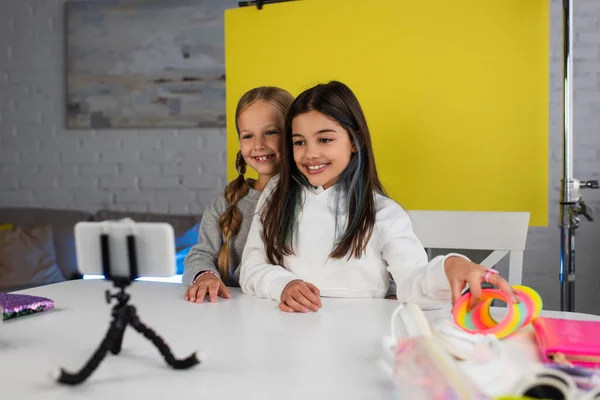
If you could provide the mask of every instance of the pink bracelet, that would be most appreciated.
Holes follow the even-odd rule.
[[[194,284],[204,275],[208,273],[211,274],[216,275],[214,276],[218,277],[216,273],[215,272],[210,270],[207,270],[202,272],[193,280],[192,284]]]

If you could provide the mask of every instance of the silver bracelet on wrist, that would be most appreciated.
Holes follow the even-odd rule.
[[[216,273],[215,272],[210,270],[206,270],[198,274],[193,281],[192,284],[194,284],[204,275],[208,273],[211,274],[216,275],[214,276],[218,277]]]

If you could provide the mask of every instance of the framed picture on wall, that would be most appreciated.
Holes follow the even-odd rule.
[[[224,10],[238,6],[235,0],[142,0],[138,1],[70,1],[66,3],[67,37],[67,72],[66,115],[68,128],[164,128],[225,127]]]

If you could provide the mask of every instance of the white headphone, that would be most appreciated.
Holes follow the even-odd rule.
[[[395,348],[400,338],[419,337],[429,338],[453,360],[449,361],[454,363],[478,385],[489,396],[504,395],[509,394],[519,379],[518,368],[512,368],[503,346],[497,338],[492,335],[472,334],[464,331],[451,320],[439,318],[429,323],[424,313],[416,304],[411,303],[399,304],[392,314],[390,325],[390,335],[383,338],[383,346],[386,351],[388,363],[386,372],[393,377],[393,368],[389,365],[394,365]],[[403,335],[398,335],[397,322],[399,316],[405,331]],[[484,360],[474,360],[474,355],[484,354],[488,357]],[[512,370],[507,375],[507,369]],[[498,379],[501,374],[503,379]]]
[[[388,359],[393,362],[394,353],[398,340],[396,328],[396,319],[400,317],[406,332],[401,336],[405,338],[414,337],[424,337],[431,338],[433,335],[428,322],[420,308],[412,303],[404,303],[398,305],[392,313],[390,324],[390,336],[383,336],[382,344]],[[392,374],[391,367],[389,367],[388,373]]]
[[[407,303],[398,305],[391,316],[390,327],[390,336],[384,337],[384,346],[388,348],[396,345],[399,338],[397,334],[397,325],[396,321],[399,316],[406,333],[400,337],[420,337],[435,338],[449,354],[458,359],[463,360],[468,358],[470,354],[477,345],[483,345],[489,347],[497,347],[498,340],[492,335],[471,334],[464,331],[451,321],[444,319],[437,319],[430,325],[422,310],[415,303]]]
[[[408,338],[411,337],[426,337],[431,338],[433,335],[428,323],[421,310],[415,304],[409,303],[404,303],[398,305],[392,313],[390,325],[390,336],[383,336],[382,345],[384,352],[384,359],[379,362],[380,368],[390,377],[394,376],[393,366],[395,363],[395,351],[398,340],[396,329],[396,319],[400,316],[406,331],[402,337]]]
[[[432,337],[433,333],[425,316],[419,307],[413,303],[407,303],[397,306],[392,315],[390,325],[391,337],[395,340],[397,340],[395,318],[400,317],[409,337],[421,336],[426,337]]]

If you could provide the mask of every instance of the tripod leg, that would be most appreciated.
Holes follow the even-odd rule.
[[[200,363],[195,353],[185,359],[181,360],[176,359],[168,346],[160,336],[156,334],[153,330],[142,323],[138,317],[134,307],[132,306],[128,306],[129,322],[134,328],[152,342],[158,349],[168,364],[175,369],[186,369]]]
[[[124,310],[119,310],[115,312],[114,317],[115,318],[114,337],[110,348],[110,352],[115,355],[119,354],[121,350],[125,330],[127,326],[127,317]]]
[[[81,370],[74,374],[72,374],[61,368],[57,381],[64,384],[75,385],[82,383],[95,371],[106,355],[109,350],[115,348],[115,341],[122,339],[123,332],[118,323],[125,326],[122,321],[113,320],[108,331],[100,345],[88,361]]]

